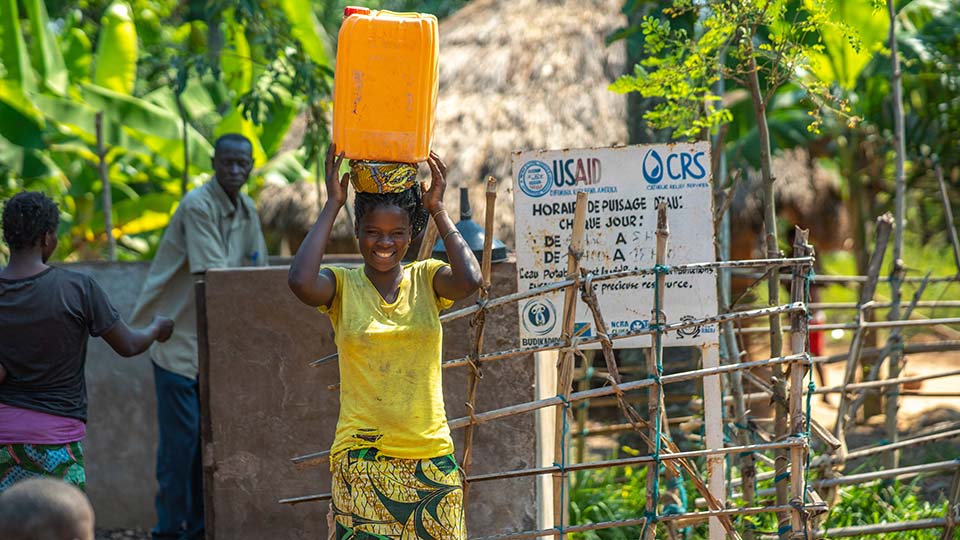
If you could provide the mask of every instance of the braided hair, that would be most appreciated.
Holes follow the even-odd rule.
[[[411,229],[411,238],[415,238],[423,231],[427,224],[429,216],[422,203],[422,195],[420,185],[415,183],[411,188],[395,193],[378,193],[356,192],[354,205],[355,209],[355,230],[359,231],[361,221],[366,214],[378,208],[390,206],[394,206],[406,212],[409,218]]]
[[[59,223],[59,210],[56,204],[50,198],[39,192],[31,192],[27,191],[16,194],[5,203],[3,211],[2,222],[3,239],[11,250],[19,250],[33,247],[38,245],[43,235],[57,230]]]

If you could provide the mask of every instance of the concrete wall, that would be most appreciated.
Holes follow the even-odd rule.
[[[206,277],[209,385],[212,439],[204,459],[213,470],[212,512],[216,539],[325,539],[327,503],[306,503],[293,507],[276,504],[279,498],[330,492],[328,467],[297,471],[288,460],[294,456],[330,448],[338,412],[338,393],[327,386],[338,381],[336,362],[314,369],[307,363],[336,351],[327,317],[299,303],[286,288],[286,268],[212,271]],[[536,509],[535,479],[531,478],[481,482],[471,487],[467,523],[470,537],[535,528]],[[480,426],[476,433],[473,475],[535,466],[534,415],[528,414]],[[529,356],[485,364],[478,394],[478,412],[532,400],[535,367]],[[517,311],[510,307],[496,310],[487,317],[485,351],[516,347],[517,338]],[[465,415],[466,368],[445,369],[444,384],[448,419]],[[467,319],[445,327],[444,358],[465,356],[469,346]],[[494,266],[493,295],[500,295],[516,290],[514,265],[506,263]],[[462,430],[455,433],[458,456],[462,456]]]
[[[151,528],[154,523],[153,499],[156,488],[154,469],[157,436],[156,409],[151,362],[145,353],[130,359],[119,357],[101,338],[90,338],[88,345],[86,373],[89,402],[87,436],[84,445],[87,480],[87,493],[95,509],[99,528]],[[104,289],[125,320],[129,319],[150,263],[92,263],[63,264],[67,268],[92,276]]]

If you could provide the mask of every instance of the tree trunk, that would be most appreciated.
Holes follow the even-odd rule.
[[[887,0],[890,25],[889,36],[892,69],[893,107],[895,125],[896,163],[896,187],[894,203],[894,218],[895,222],[893,252],[893,265],[891,271],[891,307],[887,319],[892,321],[900,319],[901,284],[905,269],[902,257],[905,216],[905,144],[904,111],[902,99],[902,77],[896,37],[896,14],[893,0]],[[899,386],[891,386],[886,393],[885,420],[887,440],[893,443],[898,440],[897,419]],[[891,352],[889,364],[889,377],[894,379],[899,376],[903,355],[900,347],[894,346]],[[884,468],[894,468],[898,466],[899,452],[895,451],[884,454]]]
[[[766,117],[766,105],[759,81],[758,68],[752,47],[748,45],[747,56],[747,81],[753,104],[758,131],[760,160],[764,202],[764,221],[766,254],[767,258],[780,258],[780,253],[777,232],[776,212],[774,194],[774,177],[771,170],[771,149],[769,129]],[[781,391],[775,391],[775,400],[779,398],[776,408],[775,419],[775,433],[778,438],[786,436],[788,431],[784,368],[779,364],[773,367],[774,388]],[[787,469],[788,458],[786,450],[777,450],[775,461],[775,470],[780,481],[776,482],[776,497],[777,505],[786,505],[788,496]],[[782,356],[783,343],[780,314],[770,316],[770,358]],[[772,269],[768,281],[769,306],[780,305],[780,287],[778,271]],[[780,534],[780,538],[789,538],[790,512],[778,513],[779,530],[784,531]]]

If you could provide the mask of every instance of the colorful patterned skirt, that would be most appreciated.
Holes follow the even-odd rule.
[[[452,455],[425,459],[401,459],[379,455],[375,449],[362,449],[339,453],[330,461],[333,475],[332,508],[335,525],[335,539],[342,540],[389,539],[394,540],[462,540],[466,538],[463,509],[462,473]]]
[[[0,493],[15,483],[29,478],[46,477],[61,479],[80,488],[85,490],[84,458],[81,441],[56,445],[32,444],[0,444]]]

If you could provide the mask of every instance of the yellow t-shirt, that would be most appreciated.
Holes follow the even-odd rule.
[[[437,296],[433,287],[433,276],[446,263],[430,259],[405,265],[397,299],[392,303],[386,303],[364,273],[363,268],[326,267],[336,276],[336,294],[329,308],[321,306],[319,311],[328,313],[333,325],[339,356],[340,386],[340,413],[331,454],[358,448],[377,448],[382,455],[410,459],[430,458],[450,454],[454,449],[445,413],[442,388],[441,365],[442,328],[439,319],[439,311],[452,305],[454,301]]]

